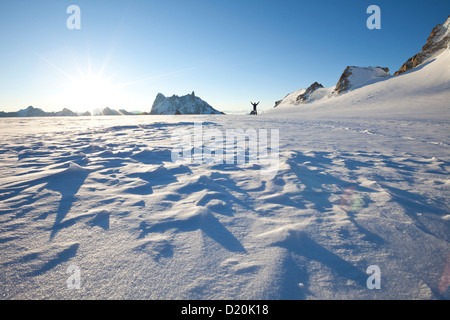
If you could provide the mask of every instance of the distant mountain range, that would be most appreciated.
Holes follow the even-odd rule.
[[[132,115],[147,114],[149,113],[133,112],[129,112],[125,110],[121,109],[117,111],[109,108],[99,109],[94,110],[93,113],[89,112],[77,113],[65,108],[61,111],[55,112],[46,112],[41,109],[30,106],[25,109],[20,110],[15,112],[6,112],[0,111],[0,117],[55,117],[53,116],[62,117],[89,116],[110,115]]]
[[[181,97],[174,95],[171,97],[165,97],[163,94],[159,93],[155,99],[150,113],[144,112],[129,112],[123,109],[115,110],[108,107],[94,110],[93,113],[89,112],[77,113],[65,108],[61,111],[57,112],[46,112],[41,109],[30,106],[15,112],[6,112],[0,111],[0,117],[50,117],[54,116],[65,117],[83,116],[126,115],[165,115],[188,114],[224,114],[224,113],[216,110],[207,103],[198,97],[196,97],[194,91],[193,93]]]

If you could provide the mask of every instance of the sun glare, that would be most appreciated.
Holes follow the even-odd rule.
[[[68,96],[70,100],[69,104],[78,111],[91,111],[95,109],[101,109],[107,107],[107,103],[111,101],[111,97],[114,93],[114,88],[107,79],[104,79],[97,75],[85,75],[73,80],[69,85]]]

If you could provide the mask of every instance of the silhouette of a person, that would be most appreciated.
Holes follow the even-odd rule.
[[[261,102],[255,103],[251,102],[251,103],[253,106],[253,114],[256,115],[257,115],[257,105]]]

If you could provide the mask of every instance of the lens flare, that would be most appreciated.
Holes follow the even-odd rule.
[[[350,212],[355,212],[355,213],[360,211],[364,205],[364,200],[360,193],[358,192],[354,186],[350,186],[352,187],[347,187],[344,191],[344,192],[340,199],[340,205],[345,211]]]

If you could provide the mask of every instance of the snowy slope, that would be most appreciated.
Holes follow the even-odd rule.
[[[445,58],[450,48],[450,15],[444,24],[438,24],[432,31],[421,51],[406,61],[394,75],[401,75],[409,71],[414,71],[421,68],[440,57],[438,63],[434,63],[432,68],[427,68],[427,72],[423,72],[417,75],[411,88],[421,90],[421,88],[417,88],[419,81],[425,80],[424,90],[428,90],[429,87],[433,93],[433,77],[439,86],[448,84],[448,58]],[[276,102],[276,108],[280,105],[303,105],[304,102],[309,103],[316,102],[325,98],[333,98],[350,91],[367,86],[367,92],[374,88],[371,84],[389,79],[391,76],[388,68],[374,67],[361,67],[349,66],[344,71],[335,87],[326,89],[322,88],[312,93],[310,98],[305,101],[299,101],[299,96],[304,94],[309,89],[302,89],[287,95],[284,99]],[[384,86],[395,85],[403,85],[410,86],[410,83],[399,81],[385,83]],[[385,95],[391,91],[381,85],[378,89]],[[329,101],[322,101],[322,103],[329,104]],[[401,91],[399,97],[404,98]],[[363,92],[358,92],[357,95],[364,94]],[[353,103],[350,100],[343,103]],[[438,75],[443,75],[441,80]],[[340,99],[337,103],[344,102]],[[374,96],[370,93],[370,99]],[[376,96],[378,91],[373,92]],[[441,67],[443,70],[436,70]],[[419,105],[423,104],[422,100]]]
[[[418,67],[400,75],[391,77],[383,77],[377,82],[359,87],[346,93],[334,96],[330,99],[317,101],[296,107],[292,107],[289,102],[279,104],[276,109],[268,112],[278,113],[282,112],[293,113],[315,113],[319,112],[336,113],[348,112],[352,113],[372,111],[377,112],[402,113],[407,112],[412,115],[423,113],[433,113],[438,117],[443,113],[448,112],[450,96],[450,49],[448,48]]]
[[[335,87],[330,87],[332,88],[320,88],[309,94],[307,100],[302,102],[303,101],[299,101],[298,97],[306,93],[306,89],[301,89],[297,91],[291,93],[277,103],[276,107],[278,107],[278,105],[298,105],[306,103],[310,103],[325,98],[329,98],[333,96],[334,88]]]
[[[347,91],[356,89],[360,87],[374,83],[390,76],[388,69],[379,67],[362,67],[348,66],[344,71],[339,81],[334,90],[336,94],[339,94]]]
[[[325,88],[321,87],[309,92],[311,87],[299,90],[289,94],[281,100],[276,102],[276,107],[279,105],[301,105],[318,101],[327,98],[333,98],[341,94],[385,79],[391,75],[386,68],[376,67],[361,67],[349,66],[344,71],[335,87]]]

